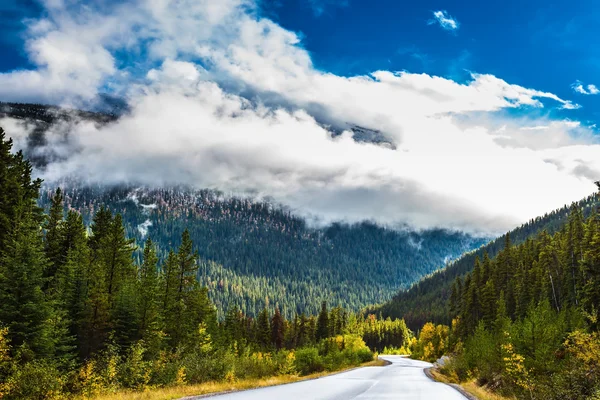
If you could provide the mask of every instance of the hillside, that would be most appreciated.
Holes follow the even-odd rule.
[[[400,291],[392,300],[380,306],[371,308],[373,312],[381,312],[384,316],[399,317],[405,318],[408,326],[412,329],[418,329],[427,321],[449,324],[451,317],[448,306],[452,283],[458,278],[473,270],[476,258],[483,259],[486,252],[490,258],[494,258],[505,246],[506,234],[474,251],[466,254],[443,269],[418,282],[409,289]],[[534,219],[508,233],[512,244],[520,244],[544,231],[552,234],[559,231],[567,221],[570,207],[566,206],[540,217]],[[588,216],[599,201],[599,194],[595,194],[574,204],[583,210],[584,215]]]
[[[408,287],[422,277],[432,272],[446,261],[481,245],[483,241],[461,233],[436,230],[422,232],[396,231],[365,222],[357,225],[335,224],[322,228],[309,227],[305,221],[286,210],[268,203],[228,197],[213,191],[184,188],[156,189],[124,187],[115,188],[81,187],[70,183],[64,188],[66,208],[79,211],[87,224],[101,205],[122,214],[127,234],[141,244],[148,236],[156,243],[160,259],[164,259],[168,250],[178,245],[182,233],[187,227],[197,248],[202,264],[198,278],[209,290],[209,294],[221,312],[233,304],[251,315],[255,315],[266,305],[279,305],[283,314],[289,317],[299,313],[317,314],[321,299],[355,310],[388,300],[399,288]],[[40,203],[47,208],[54,188],[47,188],[41,192]]]

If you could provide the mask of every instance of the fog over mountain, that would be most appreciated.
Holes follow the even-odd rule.
[[[592,130],[574,119],[557,119],[544,110],[556,108],[575,111],[579,105],[553,94],[513,84],[493,75],[474,73],[466,83],[442,77],[407,72],[377,71],[365,76],[340,76],[316,68],[299,35],[263,16],[256,2],[248,0],[184,0],[173,3],[151,0],[131,0],[109,6],[100,0],[84,6],[76,2],[45,0],[43,17],[28,22],[25,48],[32,68],[0,73],[0,100],[49,103],[74,108],[93,109],[104,93],[126,100],[128,110],[119,119],[101,124],[84,118],[57,122],[48,127],[45,139],[36,149],[39,155],[53,155],[53,161],[38,173],[49,183],[70,176],[91,183],[125,183],[158,186],[181,184],[273,199],[302,215],[321,222],[370,220],[391,225],[408,225],[417,229],[438,227],[487,234],[502,232],[533,217],[585,196],[594,190],[590,178],[600,177],[600,146]],[[0,123],[20,148],[26,147],[33,124],[5,116]]]

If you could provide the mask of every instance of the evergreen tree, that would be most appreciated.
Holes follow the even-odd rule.
[[[49,335],[48,321],[53,311],[43,295],[42,287],[44,282],[43,275],[48,263],[43,250],[43,242],[40,229],[43,219],[42,213],[36,202],[41,181],[31,179],[32,169],[31,164],[23,158],[22,152],[11,154],[12,140],[5,140],[4,131],[0,128],[0,325],[8,327],[8,337],[13,349],[25,348],[31,350],[33,357],[53,356],[53,347]]]
[[[278,350],[282,349],[284,341],[285,331],[285,322],[279,310],[279,307],[276,307],[275,312],[271,320],[271,341],[274,346]]]
[[[45,227],[46,233],[45,250],[48,261],[48,266],[45,272],[45,278],[50,281],[55,276],[57,271],[66,261],[67,254],[64,250],[64,242],[62,225],[64,217],[64,209],[62,192],[58,187],[52,199],[49,213]]]
[[[135,249],[134,244],[134,239],[129,239],[126,237],[121,215],[117,214],[110,223],[108,231],[103,240],[101,240],[98,250],[99,254],[99,259],[104,270],[105,276],[106,288],[110,304],[112,306],[117,295],[122,286],[135,277],[132,256]]]
[[[44,254],[42,240],[35,219],[30,215],[32,210],[23,210],[12,234],[5,242],[8,246],[1,261],[0,288],[0,324],[8,328],[8,335],[12,348],[16,350],[24,346],[32,351],[35,357],[48,357],[53,355],[52,342],[50,337],[49,322],[52,311],[48,304],[42,291],[43,279],[43,274],[47,261]]]
[[[316,330],[315,336],[317,341],[328,338],[330,336],[329,331],[329,316],[327,308],[327,302],[323,300],[321,307],[321,312],[319,313]]]
[[[149,237],[144,246],[143,261],[139,269],[138,299],[139,325],[139,336],[147,342],[151,340],[155,337],[155,333],[160,329],[160,292],[158,270],[158,259],[154,244]]]
[[[265,307],[258,316],[256,321],[255,334],[255,341],[263,350],[267,350],[271,348],[271,329],[269,315],[267,308]]]

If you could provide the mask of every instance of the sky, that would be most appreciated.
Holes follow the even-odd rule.
[[[541,214],[591,194],[600,175],[599,113],[600,87],[600,49],[596,44],[600,31],[600,4],[590,0],[542,2],[419,1],[414,4],[389,0],[88,0],[5,0],[0,3],[0,101],[36,102],[92,109],[104,93],[126,100],[131,111],[115,123],[100,127],[88,122],[60,123],[50,129],[46,146],[36,151],[52,154],[59,160],[40,173],[49,182],[71,175],[90,182],[159,185],[183,184],[219,189],[229,193],[273,199],[318,223],[371,220],[382,224],[420,229],[439,227],[487,235],[500,233]],[[0,123],[18,146],[25,146],[29,125],[5,118]],[[386,143],[366,143],[352,132],[356,126],[375,131]]]

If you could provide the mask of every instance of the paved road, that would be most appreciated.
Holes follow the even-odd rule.
[[[444,384],[431,381],[424,373],[424,369],[430,367],[429,363],[412,360],[398,356],[380,356],[393,364],[383,367],[365,367],[334,375],[313,380],[216,396],[214,400],[361,400],[401,399],[420,400],[466,400],[456,389]]]

